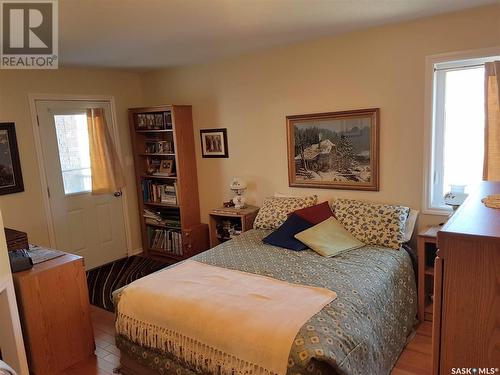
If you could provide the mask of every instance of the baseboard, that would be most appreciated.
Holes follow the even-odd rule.
[[[142,247],[131,251],[128,255],[129,256],[138,255],[142,253],[143,253],[143,251]]]

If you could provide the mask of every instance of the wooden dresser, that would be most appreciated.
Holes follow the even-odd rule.
[[[433,326],[433,374],[449,375],[453,368],[476,368],[477,373],[489,374],[493,372],[479,372],[482,368],[495,369],[500,367],[500,209],[487,208],[480,200],[489,194],[500,194],[500,182],[483,182],[479,190],[469,197],[438,234],[438,245],[439,249],[435,264],[434,315]]]
[[[70,254],[66,255],[34,265],[32,269],[12,274],[20,313],[23,333],[29,365],[30,373],[37,375],[54,375],[94,354],[94,339],[90,313],[90,307],[84,266],[82,257]]]

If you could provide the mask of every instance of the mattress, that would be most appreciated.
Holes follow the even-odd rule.
[[[406,251],[389,249],[377,246],[367,246],[347,252],[333,258],[324,258],[310,250],[298,252],[263,244],[262,239],[271,231],[251,230],[231,240],[192,258],[200,262],[212,265],[271,277],[288,282],[327,288],[337,292],[337,298],[312,317],[300,329],[290,349],[287,374],[374,374],[389,374],[416,322],[416,296],[415,277],[410,258]],[[123,336],[116,336],[117,347],[127,355],[157,373],[198,374],[202,372],[188,363],[182,362],[171,354],[140,346]],[[120,290],[114,294],[116,305],[120,297]],[[301,301],[289,301],[294,304]]]

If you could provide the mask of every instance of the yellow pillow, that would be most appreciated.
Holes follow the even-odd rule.
[[[339,221],[332,217],[331,217],[326,220],[318,224],[295,235],[294,237],[322,256],[327,257],[332,257],[345,251],[355,249],[364,246],[364,244],[356,238],[342,226]]]

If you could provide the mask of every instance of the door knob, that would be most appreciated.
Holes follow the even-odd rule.
[[[112,194],[116,197],[121,197],[122,196],[122,192],[121,191],[117,191]]]

